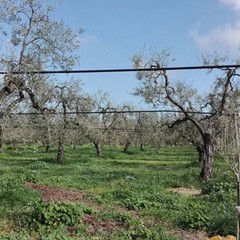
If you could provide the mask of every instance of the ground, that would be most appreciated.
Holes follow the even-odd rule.
[[[81,191],[66,189],[50,186],[46,186],[38,184],[26,182],[26,187],[33,189],[40,192],[42,199],[46,201],[50,201],[50,200],[62,202],[79,202],[88,206],[94,204],[85,198],[87,193]],[[112,220],[104,221],[100,221],[94,218],[94,216],[85,214],[83,222],[91,227],[93,232],[95,228],[101,228],[106,231],[112,231],[115,229],[123,228],[124,226],[120,223],[116,221]],[[185,240],[203,240],[207,239],[206,233],[201,232],[197,232],[193,233],[177,229],[179,230],[174,230],[174,234],[181,237]],[[199,190],[193,189],[180,188],[178,189],[169,189],[172,191],[181,193],[186,194],[200,194]],[[129,211],[126,209],[120,208],[116,208],[117,211]],[[133,215],[137,213],[131,212]],[[71,231],[71,229],[68,230]]]
[[[193,188],[186,188],[180,187],[182,188],[174,188],[168,189],[172,192],[188,195],[199,195],[201,194],[201,190]]]

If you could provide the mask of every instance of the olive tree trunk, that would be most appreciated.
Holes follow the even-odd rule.
[[[201,162],[202,162],[203,158],[204,160],[204,156],[205,152],[204,154],[204,148],[200,146],[196,146],[196,150],[198,151],[198,161]]]
[[[203,140],[204,144],[201,150],[199,150],[199,155],[202,165],[202,169],[200,174],[200,178],[204,180],[209,181],[212,177],[213,160],[214,156],[214,146],[211,140],[211,135],[207,133],[206,132],[203,136]]]
[[[46,153],[50,152],[51,146],[51,138],[50,131],[51,130],[47,129],[47,132],[45,136],[45,141],[44,142],[45,148],[45,152],[48,152]]]
[[[57,156],[56,161],[58,164],[63,164],[64,162],[64,145],[63,140],[60,136],[58,143],[58,152]]]
[[[94,146],[96,150],[96,155],[97,157],[101,157],[102,153],[101,148],[101,146],[99,142],[93,142]]]
[[[125,153],[127,153],[129,148],[131,144],[130,140],[129,142],[128,140],[125,144],[123,151]]]

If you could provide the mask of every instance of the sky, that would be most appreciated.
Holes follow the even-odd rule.
[[[176,60],[169,65],[174,66],[186,66],[201,65],[200,56],[208,52],[212,54],[215,50],[220,54],[228,54],[233,61],[236,57],[240,47],[240,0],[62,0],[62,2],[57,8],[54,15],[55,19],[62,19],[65,24],[77,31],[80,27],[84,29],[84,33],[80,35],[81,45],[79,52],[81,57],[79,69],[99,69],[132,68],[131,57],[140,51],[144,48],[155,48],[159,51],[166,49],[170,49],[172,55]],[[108,92],[113,103],[118,104],[129,102],[133,103],[137,106],[142,106],[143,103],[141,98],[137,98],[131,94],[139,84],[134,73],[109,73],[107,74],[100,73],[96,74],[82,74],[74,77],[81,80],[84,85],[83,87],[86,92],[95,93],[99,90]],[[205,72],[190,72],[179,72],[171,73],[173,78],[189,81],[195,87],[203,91],[207,91],[210,84],[209,77],[205,77]]]

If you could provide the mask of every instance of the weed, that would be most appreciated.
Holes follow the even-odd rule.
[[[37,161],[32,163],[31,163],[29,167],[30,167],[31,170],[45,169],[49,169],[50,164],[44,161]]]
[[[2,236],[0,235],[1,240],[27,240],[31,239],[31,236],[26,231],[22,231],[20,232],[11,234],[7,236]]]
[[[113,199],[118,201],[118,203],[124,206],[130,210],[148,209],[151,205],[151,203],[143,198],[137,193],[132,192],[128,191],[124,191],[118,190],[120,191],[114,191],[103,195],[106,197],[108,197],[113,198]]]
[[[194,202],[190,202],[188,206],[184,209],[183,210],[182,215],[176,221],[178,225],[184,229],[197,230],[199,229],[206,230],[208,229],[210,218],[208,214],[208,208],[197,201],[192,201]]]
[[[134,218],[130,215],[126,213],[111,211],[110,212],[106,212],[100,215],[99,218],[101,220],[105,221],[110,219],[118,221],[119,222],[132,224],[130,223],[134,221]]]
[[[221,209],[223,210],[217,209],[217,210],[212,212],[211,218],[207,232],[211,235],[220,235],[225,236],[230,234],[231,235],[235,235],[236,231],[236,225],[235,221],[236,217],[234,213],[234,208],[236,207],[231,205],[226,208],[228,209]]]
[[[0,202],[0,216],[12,222],[14,218],[16,226],[12,229],[12,233],[7,236],[0,235],[0,239],[15,240],[36,239],[40,240],[65,239],[77,239],[78,235],[82,239],[151,239],[172,240],[178,239],[158,228],[159,224],[148,225],[144,223],[144,219],[149,217],[157,220],[166,221],[185,229],[196,229],[205,230],[209,233],[224,235],[235,233],[235,214],[236,184],[231,177],[226,178],[225,174],[219,174],[226,172],[226,165],[216,159],[217,169],[214,173],[217,178],[209,183],[201,182],[197,179],[201,167],[195,161],[197,156],[191,147],[170,147],[162,148],[160,153],[147,148],[144,152],[133,146],[130,153],[124,155],[122,148],[104,147],[102,158],[96,158],[92,146],[87,145],[74,149],[66,147],[67,160],[65,165],[59,166],[50,162],[55,159],[56,149],[46,154],[39,146],[19,146],[22,155],[8,149],[0,156]],[[78,204],[54,203],[46,203],[39,201],[40,196],[37,192],[24,187],[24,181],[36,182],[43,185],[60,186],[64,188],[82,189],[86,192],[85,198],[98,209],[100,204],[105,210],[96,213],[93,207],[87,208]],[[122,223],[123,229],[117,229],[112,232],[108,232],[103,229],[94,229],[92,235],[88,236],[87,227],[82,223],[83,213],[90,214],[96,214],[101,220],[108,219]],[[183,196],[179,194],[174,194],[167,191],[171,187],[189,187],[203,187],[202,196]],[[137,219],[127,213],[118,213],[112,208],[117,205],[124,206],[131,210],[137,210],[139,214]],[[71,228],[74,236],[70,237],[63,229]],[[21,230],[17,227],[21,223]]]
[[[28,171],[24,177],[23,176],[23,181],[27,182],[36,183],[37,183],[39,179],[38,174],[38,172],[34,171],[29,171],[29,173]]]
[[[133,196],[128,198],[123,201],[124,206],[130,210],[134,210],[147,209],[151,207],[151,203],[150,202],[143,199],[141,197]]]
[[[24,187],[21,180],[19,179],[5,179],[0,182],[0,198],[1,204],[0,211],[0,215],[5,215],[10,213],[11,212],[20,212],[25,207],[27,203],[37,199],[39,195],[33,191]]]
[[[81,206],[73,204],[60,203],[56,203],[52,202],[47,203],[43,201],[39,201],[41,202],[35,202],[32,207],[33,207],[33,211],[29,214],[25,216],[23,216],[22,221],[22,225],[25,226],[31,226],[32,224],[36,226],[41,225],[43,225],[49,227],[59,227],[60,225],[69,226],[74,226],[82,221],[82,219],[84,212],[84,208]]]
[[[202,189],[202,194],[207,195],[209,195],[213,193],[226,193],[235,192],[236,187],[236,183],[230,182],[220,182],[210,181],[212,182],[207,182],[203,188]]]
[[[88,194],[84,196],[84,198],[93,202],[99,205],[100,205],[105,203],[104,199],[97,195],[89,194]]]

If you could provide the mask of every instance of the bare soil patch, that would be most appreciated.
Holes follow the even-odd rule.
[[[194,196],[201,195],[201,190],[193,188],[186,188],[182,187],[180,188],[173,188],[169,189],[170,191],[170,192],[183,194],[186,195],[190,195]]]
[[[85,215],[83,220],[84,224],[88,226],[88,233],[89,235],[93,235],[98,231],[113,232],[121,228],[123,229],[125,227],[124,224],[125,223],[115,221],[113,220],[100,221],[95,218],[95,216],[89,215]]]
[[[68,189],[58,188],[60,187],[47,186],[39,184],[27,182],[25,185],[28,188],[33,189],[40,192],[41,196],[44,201],[69,202],[79,202],[85,204],[89,206],[94,204],[89,201],[84,197],[88,194],[82,191]],[[84,224],[88,226],[89,235],[93,235],[97,231],[101,230],[109,232],[112,232],[117,229],[123,228],[125,227],[123,223],[112,220],[102,221],[98,220],[95,216],[86,214],[83,219]],[[208,239],[206,234],[202,232],[193,233],[178,229],[173,231],[173,235],[174,234],[186,240],[204,240]],[[202,192],[196,189],[180,188],[173,188],[169,190],[171,191],[183,194],[194,195],[198,195]],[[132,212],[122,208],[116,207],[116,211],[127,211],[132,214]],[[69,228],[69,233],[74,232],[74,229]],[[133,215],[137,215],[134,212]]]
[[[203,232],[200,231],[192,233],[193,232],[189,232],[182,230],[176,230],[175,229],[174,234],[184,239],[185,240],[208,240],[207,234]]]
[[[39,191],[43,200],[45,201],[49,201],[64,202],[83,202],[83,204],[86,200],[84,198],[84,197],[86,194],[85,192],[67,189],[59,188],[60,187],[47,186],[34,183],[27,182],[25,185],[26,187]]]
[[[65,189],[57,187],[49,186],[33,183],[28,182],[24,184],[28,188],[33,189],[40,192],[41,196],[43,200],[49,202],[49,201],[62,202],[73,202],[77,203],[77,202],[88,206],[92,206],[96,207],[95,204],[89,200],[84,197],[88,194],[85,192],[77,190]],[[107,220],[103,221],[99,220],[96,216],[87,214],[84,214],[83,218],[83,222],[87,227],[88,225],[88,233],[90,236],[99,231],[113,232],[113,231],[121,228],[125,228],[124,223],[113,220]],[[68,227],[68,233],[73,234],[75,229],[74,227]],[[96,206],[100,211],[104,211],[105,207],[100,206]],[[116,208],[117,211],[126,211],[126,209],[120,208]]]

